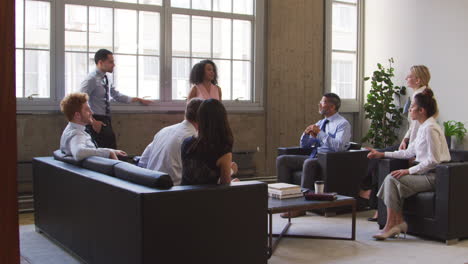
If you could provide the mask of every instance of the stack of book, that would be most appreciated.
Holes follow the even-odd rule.
[[[275,198],[279,199],[283,199],[301,197],[302,195],[301,188],[300,186],[286,183],[276,183],[272,184],[268,184],[268,192],[269,196]]]

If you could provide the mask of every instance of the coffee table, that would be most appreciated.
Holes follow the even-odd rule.
[[[337,195],[337,199],[333,201],[307,201],[304,197],[284,199],[269,198],[268,203],[269,227],[268,253],[268,257],[271,257],[279,242],[282,237],[308,238],[321,239],[355,240],[356,222],[356,200],[352,197]],[[344,206],[352,206],[352,218],[351,237],[337,237],[319,236],[303,235],[285,234],[291,225],[291,218],[288,218],[288,222],[283,229],[280,234],[273,234],[272,229],[272,214],[283,213],[294,211],[301,211],[319,209],[337,207],[341,207]],[[278,237],[278,238],[273,244],[273,236]]]

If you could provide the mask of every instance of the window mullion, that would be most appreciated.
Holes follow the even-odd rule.
[[[141,13],[138,9],[137,12],[137,18],[136,25],[137,23],[136,36],[137,45],[136,56],[136,97],[141,97],[139,93],[139,81],[140,71],[139,66],[140,52],[139,54],[140,48],[140,40],[139,38],[140,34],[139,29],[140,31],[140,13]]]
[[[162,67],[160,67],[163,78],[163,82],[162,89],[160,86],[160,98],[162,102],[167,102],[172,100],[172,54],[172,9],[170,6],[170,0],[163,0],[164,9],[163,16],[163,25],[160,36],[163,36],[163,41],[160,41],[160,43],[164,43],[161,51],[163,55],[163,58],[160,62]]]
[[[23,0],[23,11],[22,9],[23,15],[23,43],[22,47],[23,47],[22,51],[23,55],[22,58],[23,62],[22,69],[23,67],[23,71],[22,80],[23,78],[22,86],[23,94],[23,98],[26,98],[26,76],[25,78],[26,73],[26,69],[25,65],[26,61],[25,59],[26,39],[26,2],[27,1]]]

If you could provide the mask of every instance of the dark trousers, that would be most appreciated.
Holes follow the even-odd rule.
[[[377,196],[378,188],[378,175],[377,171],[378,167],[379,159],[369,159],[367,176],[364,178],[361,184],[361,189],[365,190],[369,190],[370,188],[371,192],[369,202],[369,206],[373,209],[377,209],[378,200]],[[399,144],[392,146],[382,149],[377,149],[378,151],[383,152],[392,152],[398,150],[399,146]]]
[[[105,125],[102,126],[100,133],[95,132],[90,126],[91,136],[94,140],[95,140],[98,146],[98,147],[105,148],[117,149],[116,140],[116,138],[114,132],[112,128],[111,117],[109,116],[97,115],[93,115],[94,119],[103,122]]]
[[[314,181],[322,179],[318,165],[317,159],[313,158],[310,158],[310,156],[300,155],[282,155],[277,157],[276,163],[277,169],[277,178],[278,182],[297,184],[294,180],[294,172],[302,170],[301,184],[301,188],[314,189]]]

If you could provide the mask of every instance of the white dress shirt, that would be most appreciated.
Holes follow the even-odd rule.
[[[416,139],[419,127],[420,127],[420,123],[416,120],[412,120],[410,117],[409,112],[408,115],[409,128],[404,137],[405,138],[409,138],[409,143],[411,143]],[[422,86],[414,91],[414,93],[412,94],[410,102],[414,102],[415,95],[422,92],[425,88],[426,90],[426,86]]]
[[[320,153],[335,152],[344,151],[346,146],[349,142],[351,138],[351,125],[347,120],[337,113],[327,118],[321,120],[316,123],[317,126],[322,127],[323,122],[328,119],[329,121],[325,127],[325,132],[321,130],[317,136],[317,137],[310,136],[309,134],[302,134],[300,141],[300,146],[303,148],[310,148],[317,147],[317,152]]]
[[[166,173],[170,175],[173,181],[174,185],[180,185],[182,177],[181,145],[184,139],[192,136],[197,135],[197,130],[189,121],[185,120],[182,122],[162,129],[154,136],[153,140],[145,149],[138,164],[141,167]]]
[[[60,150],[65,154],[69,156],[73,156],[75,160],[79,161],[88,157],[93,156],[98,156],[108,158],[112,150],[107,148],[96,148],[92,140],[90,135],[85,131],[86,127],[77,123],[69,122],[62,134],[60,142]]]
[[[416,161],[420,163],[410,168],[409,169],[410,174],[423,174],[434,168],[439,164],[443,162],[448,162],[451,158],[444,134],[442,130],[433,117],[429,117],[425,122],[420,125],[416,138],[412,144],[410,144],[407,150],[401,150],[393,152],[385,152],[385,157],[404,159],[408,159],[416,157]]]

